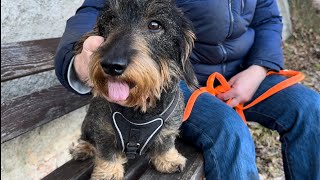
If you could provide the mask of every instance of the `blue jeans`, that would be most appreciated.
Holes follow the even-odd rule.
[[[245,115],[248,121],[255,121],[268,128],[279,132],[282,145],[282,151],[284,168],[286,179],[292,179],[303,180],[305,179],[320,180],[320,94],[300,84],[296,84],[274,95],[245,111]],[[254,143],[248,129],[236,112],[214,96],[207,94],[202,94],[198,98],[193,108],[191,115],[187,121],[183,123],[181,130],[183,138],[202,150],[204,158],[205,173],[207,180],[220,179],[220,180],[231,179],[244,180],[259,179],[255,158],[255,154]],[[276,75],[272,75],[265,78],[253,98],[254,99],[271,87],[286,78],[282,76]],[[184,94],[186,103],[191,94],[183,81],[180,86]]]

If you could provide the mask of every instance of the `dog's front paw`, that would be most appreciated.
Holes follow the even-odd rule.
[[[96,158],[95,165],[93,172],[91,176],[91,180],[123,180],[124,178],[124,168],[123,164],[127,161],[124,159],[120,158],[113,162],[111,162],[104,160],[100,158]]]
[[[72,155],[73,159],[78,160],[85,160],[94,156],[95,154],[95,149],[93,145],[83,140],[79,140],[78,144],[75,145],[73,142],[71,146],[69,149],[70,154]]]
[[[180,172],[184,169],[186,162],[187,159],[183,156],[174,148],[171,149],[163,154],[160,154],[155,156],[151,159],[156,169],[161,172],[165,173],[169,173]]]

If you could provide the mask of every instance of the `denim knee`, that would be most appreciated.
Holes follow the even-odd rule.
[[[255,153],[254,144],[247,126],[245,124],[241,119],[234,111],[234,110],[230,108],[222,113],[213,113],[209,110],[206,114],[212,115],[211,118],[205,118],[202,114],[190,116],[189,120],[183,123],[182,128],[182,137],[193,144],[200,149],[203,153],[205,164],[205,172],[207,179],[258,179],[258,175],[255,160]]]
[[[300,121],[304,121],[302,122],[305,123],[309,124],[314,127],[318,127],[319,129],[320,123],[320,96],[318,93],[317,96],[313,96],[313,98],[311,99],[305,99],[305,101],[297,106],[294,107],[296,108],[295,111],[297,112],[298,116],[300,115],[304,117],[299,118]],[[311,117],[309,118],[305,118],[309,116]],[[307,119],[309,120],[306,120]]]
[[[233,139],[232,141],[237,141],[241,140],[243,142],[252,141],[249,131],[245,124],[237,113],[223,102],[215,97],[207,93],[204,93],[197,98],[190,116],[188,120],[184,123],[182,127],[182,131],[183,137],[186,137],[192,141],[201,143],[202,142],[197,140],[208,139],[212,139],[210,141],[214,142],[218,139],[224,138]],[[191,93],[189,91],[186,87],[185,83],[181,82],[180,87],[184,94],[185,101],[187,101]]]
[[[207,143],[213,144],[217,139],[222,138],[232,139],[235,141],[252,141],[251,136],[247,126],[245,124],[236,113],[235,116],[233,111],[228,117],[223,115],[218,117],[213,116],[210,118],[204,117],[200,117],[196,118],[192,116],[185,122],[183,124],[181,129],[183,137],[194,142],[198,142],[200,140],[206,139]],[[224,143],[227,143],[226,139]],[[204,146],[203,145],[198,146]]]
[[[292,102],[288,106],[287,112],[282,116],[281,123],[287,126],[285,131],[281,132],[281,140],[283,147],[282,151],[284,160],[284,168],[287,179],[292,179],[292,177],[299,179],[312,179],[320,177],[319,166],[320,168],[320,156],[319,152],[320,140],[320,129],[319,131],[320,123],[320,95],[313,91],[310,90],[306,91],[300,91],[300,94],[296,94],[296,96]]]
[[[258,174],[255,162],[255,155],[254,144],[249,131],[246,125],[235,111],[217,98],[209,94],[203,94],[198,97],[195,103],[191,114],[188,120],[184,122],[181,128],[182,136],[185,140],[190,142],[200,149],[203,152],[206,178],[209,179],[258,179]],[[184,95],[186,102],[191,94],[183,82],[179,85],[184,93]]]
[[[302,126],[297,128],[300,128],[298,129],[307,128],[312,128],[314,129],[319,127],[320,125],[320,97],[319,93],[316,92],[306,88],[301,85],[297,85],[298,87],[299,88],[294,88],[292,89],[297,91],[295,92],[291,92],[293,93],[288,95],[291,95],[288,99],[286,103],[286,112],[283,113],[283,115],[280,119],[279,123],[284,127],[285,127],[286,131],[289,131],[298,127],[296,126]]]

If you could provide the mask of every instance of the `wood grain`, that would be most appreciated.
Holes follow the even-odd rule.
[[[41,40],[20,42],[14,43],[1,44],[1,82],[7,81],[12,79],[29,75],[45,71],[54,69],[54,65],[53,60],[60,38],[54,38],[52,39],[47,39]]]
[[[184,171],[179,173],[165,174],[159,172],[154,169],[155,168],[149,167],[145,172],[140,178],[139,176],[139,180],[199,180],[203,179],[204,175],[204,171],[203,158],[202,154],[192,146],[191,145],[184,142],[180,139],[178,139],[176,143],[176,147],[181,154],[183,155],[187,158],[187,162]]]
[[[71,160],[60,167],[42,179],[43,180],[86,180],[90,179],[91,174],[93,170],[93,160],[91,159],[87,159],[89,160],[81,161]]]
[[[67,91],[62,85],[58,85],[53,87],[52,87],[27,95],[3,102],[1,105],[1,143],[5,142],[9,140],[55,119],[64,115],[89,103],[91,96],[79,96]]]
[[[86,180],[90,179],[91,174],[93,170],[93,161],[94,160],[90,159],[89,160],[81,161],[71,160],[48,175],[44,178],[42,179],[45,180]],[[149,161],[147,157],[146,156],[142,156],[134,160],[130,160],[126,165],[126,173],[124,179],[127,180],[137,180],[144,172],[149,166]]]

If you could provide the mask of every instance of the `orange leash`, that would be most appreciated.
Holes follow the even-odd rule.
[[[235,108],[236,111],[240,116],[245,123],[246,123],[246,119],[243,111],[255,105],[276,93],[286,88],[303,80],[304,79],[304,75],[303,73],[291,70],[282,70],[278,72],[269,71],[266,76],[274,74],[281,75],[285,76],[289,78],[277,84],[269,89],[249,104],[245,106],[242,104],[237,105]],[[220,74],[216,72],[212,74],[211,74],[208,79],[205,87],[201,87],[201,88],[193,92],[193,93],[189,99],[184,112],[183,121],[186,121],[189,117],[197,97],[203,93],[209,93],[214,96],[228,91],[232,88],[230,86],[224,77]],[[214,87],[214,82],[216,78],[219,81],[221,85]],[[229,99],[226,103],[230,103],[232,99]]]

